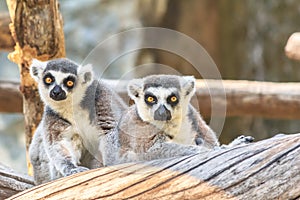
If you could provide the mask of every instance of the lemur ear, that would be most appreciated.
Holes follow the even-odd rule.
[[[195,93],[196,82],[194,77],[192,76],[184,76],[181,78],[183,78],[181,82],[183,90],[184,91],[186,96],[193,96]]]
[[[140,93],[142,92],[143,86],[143,79],[135,79],[131,80],[128,84],[127,91],[128,91],[128,95],[129,95],[131,99],[135,100],[135,99],[139,98]]]
[[[43,72],[47,65],[47,62],[43,62],[36,59],[34,59],[33,58],[32,63],[30,66],[30,76],[31,74],[32,78],[34,78],[37,83],[41,77]]]
[[[83,81],[84,84],[88,84],[92,82],[94,78],[93,69],[92,65],[90,64],[89,64],[82,66],[80,65],[78,69],[78,74]]]

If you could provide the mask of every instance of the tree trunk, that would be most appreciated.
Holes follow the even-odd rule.
[[[201,0],[203,1],[195,0],[184,1],[178,0],[169,0],[166,12],[164,16],[160,25],[162,27],[169,28],[178,31],[187,35],[195,40],[202,45],[212,58],[218,67],[220,64],[219,47],[219,32],[220,18],[218,10],[218,0]],[[199,72],[189,63],[183,58],[167,53],[163,51],[159,51],[156,55],[157,63],[165,64],[172,67],[183,74],[193,74],[197,77],[201,77],[200,76]]]
[[[18,200],[37,199],[128,199],[246,199],[300,199],[300,188],[298,187],[300,180],[300,134],[293,135],[282,135],[244,146],[237,146],[232,148],[217,150],[206,153],[182,157],[158,160],[142,163],[132,163],[102,168],[88,171],[54,181],[40,186],[34,187],[9,198]]]
[[[142,2],[139,7],[140,15],[141,20],[144,26],[153,26],[166,28],[181,32],[181,33],[185,34],[195,40],[203,46],[219,67],[220,62],[219,47],[219,29],[220,19],[218,9],[219,2],[216,0],[191,0],[187,1],[177,0],[161,0],[148,2],[146,7]],[[182,74],[192,74],[199,79],[201,76],[197,70],[190,63],[180,56],[166,51],[155,49],[143,49],[140,54],[137,61],[137,65],[148,63],[150,58],[152,63],[157,63],[172,67],[178,72]],[[152,73],[164,73],[163,69],[159,68],[152,68]],[[177,41],[177,43],[181,49],[188,49],[183,42]],[[167,43],[171,41],[164,41]],[[203,58],[207,60],[207,57]]]
[[[20,89],[23,95],[24,104],[23,109],[25,120],[26,148],[28,150],[33,134],[41,119],[43,111],[43,107],[38,92],[36,83],[30,76],[29,71],[29,67],[33,58],[36,58],[40,60],[47,60],[55,58],[64,57],[65,55],[64,39],[62,19],[58,9],[58,2],[55,0],[41,0],[37,1],[27,0],[7,0],[7,3],[12,23],[10,25],[12,36],[16,44],[15,51],[9,54],[9,59],[19,65],[21,82]],[[29,160],[28,162],[29,173],[31,170]]]

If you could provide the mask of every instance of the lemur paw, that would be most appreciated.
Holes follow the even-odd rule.
[[[238,137],[234,140],[237,140],[238,142],[238,144],[246,144],[250,143],[254,141],[254,137],[250,136],[246,136],[242,135]]]
[[[81,172],[83,172],[89,170],[89,169],[85,167],[80,166],[75,168],[74,168],[70,170],[70,171],[67,175],[67,176]]]
[[[222,145],[221,148],[225,148],[232,147],[236,146],[250,143],[254,141],[254,137],[250,136],[246,136],[242,135],[240,136],[239,136],[232,141],[232,142],[227,145]]]

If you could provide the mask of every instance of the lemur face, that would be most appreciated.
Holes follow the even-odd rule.
[[[162,121],[168,121],[172,119],[172,115],[174,118],[174,113],[180,106],[179,101],[180,103],[180,97],[179,92],[177,88],[167,88],[159,87],[157,88],[151,87],[145,90],[144,90],[143,94],[144,104],[147,106],[143,106],[149,111],[147,113],[155,120]]]
[[[190,76],[183,76],[183,77],[171,75],[152,75],[154,76],[149,76],[142,79],[136,79],[131,81],[128,86],[128,92],[130,96],[135,102],[137,109],[138,113],[142,120],[148,122],[156,124],[157,123],[167,123],[179,118],[182,117],[182,112],[188,108],[189,102],[195,91],[195,79]]]
[[[65,102],[73,98],[76,93],[78,93],[84,89],[83,87],[88,85],[92,78],[92,70],[90,66],[79,66],[67,59],[57,59],[46,62],[43,62],[35,60],[34,59],[30,69],[31,76],[38,82],[39,91],[42,99],[47,104],[57,104]]]
[[[77,76],[73,74],[67,73],[67,74],[51,70],[49,70],[45,74],[44,73],[42,78],[43,82],[42,86],[47,94],[44,95],[44,98],[50,97],[52,100],[57,101],[61,101],[66,99],[70,92],[71,93],[72,93],[72,89],[75,87],[76,83]]]

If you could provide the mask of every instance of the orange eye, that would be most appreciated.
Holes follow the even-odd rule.
[[[68,87],[72,87],[74,84],[74,82],[69,80],[69,82],[68,80],[66,84]]]
[[[48,84],[52,83],[53,79],[52,81],[52,78],[48,77],[46,79],[45,77],[45,82]]]
[[[154,98],[152,96],[148,96],[150,97],[147,97],[147,101],[151,103],[154,102]]]
[[[173,96],[170,98],[171,102],[176,102],[177,101],[177,97],[175,96]]]

